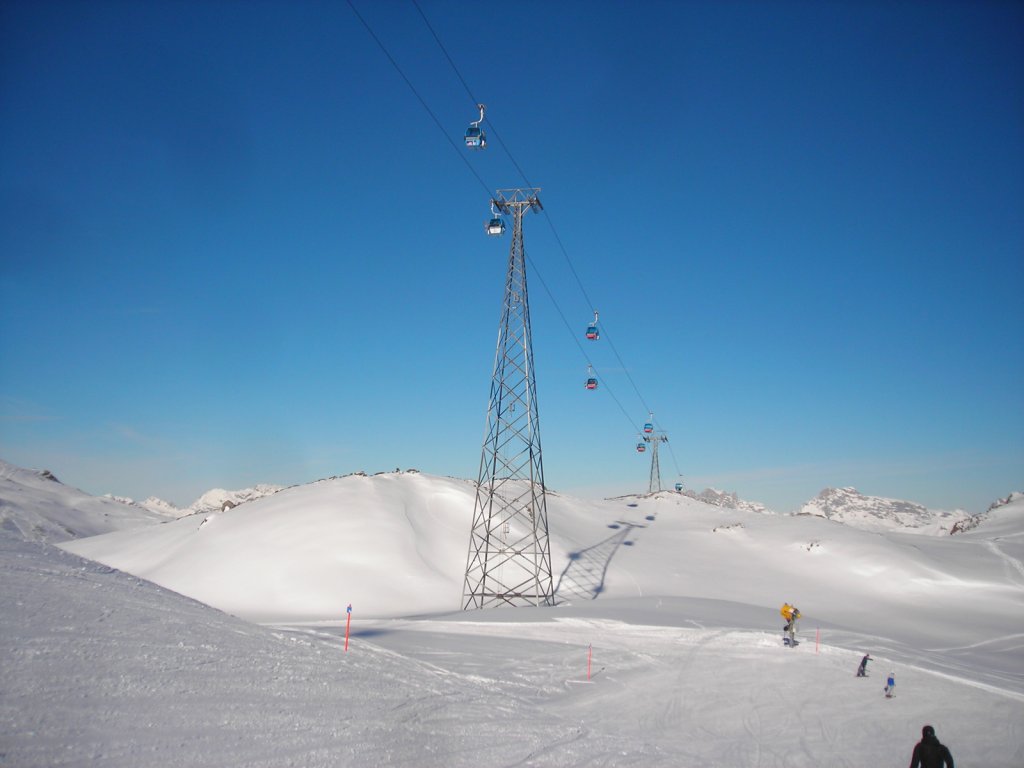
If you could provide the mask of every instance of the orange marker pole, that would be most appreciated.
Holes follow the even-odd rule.
[[[350,603],[347,607],[347,617],[346,624],[345,641],[344,650],[347,652],[349,644],[349,637],[351,617],[352,610],[352,606]]]

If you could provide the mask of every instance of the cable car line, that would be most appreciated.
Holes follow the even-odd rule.
[[[446,140],[491,199],[492,189],[468,160],[465,153],[450,136],[448,131],[384,44],[351,0],[347,0],[348,5],[444,136]],[[414,6],[461,83],[474,106],[480,109],[480,120],[470,124],[477,126],[483,121],[484,105],[478,101],[417,1],[412,0]],[[544,210],[550,228],[557,244],[588,306],[594,306],[575,267],[548,211]],[[527,256],[531,267],[584,358],[588,358],[579,340],[577,332],[573,329],[535,263]],[[606,326],[603,330],[608,344],[645,410],[650,411],[645,400],[613,342],[608,337]],[[533,186],[523,169],[502,139],[491,120],[488,128],[529,188]],[[602,389],[610,395],[633,429],[637,428],[633,418],[606,384]],[[485,227],[488,234],[497,235],[504,231],[503,222],[495,216]],[[678,465],[670,446],[670,451],[678,473]],[[471,146],[467,135],[467,145]]]
[[[419,4],[417,0],[412,0],[414,6],[473,104],[478,105],[478,100],[450,54]],[[588,306],[592,307],[596,306],[591,300],[548,210],[544,208],[543,212],[557,244]],[[613,342],[606,334],[606,340],[644,409],[651,412],[646,401]],[[489,129],[504,151],[528,187],[533,186],[515,157],[504,142],[492,120],[489,124]],[[553,303],[555,297],[551,296]]]
[[[411,1],[440,49],[468,95],[471,101],[475,105],[480,103],[476,97],[446,48],[417,1]],[[501,138],[492,121],[490,128],[493,136],[505,152],[528,187],[534,186],[529,180],[524,172]]]
[[[371,36],[427,112],[440,130],[459,157],[489,195],[492,193],[490,188],[448,134],[446,129],[394,58],[389,51],[354,5],[352,0],[347,0],[349,6]]]
[[[536,268],[532,259],[526,254],[527,261],[555,308],[565,327],[569,332],[582,356],[590,363],[585,350],[579,339],[578,334],[570,324],[566,316],[556,301],[548,285]],[[639,432],[639,429],[627,410],[615,395],[611,388],[606,385],[603,390],[611,397],[632,427]]]

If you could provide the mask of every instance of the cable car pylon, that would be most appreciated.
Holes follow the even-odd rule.
[[[541,211],[538,189],[498,190],[492,204],[498,213],[512,215],[513,226],[504,294],[477,485],[463,593],[463,610],[503,605],[514,606],[552,604],[554,596],[544,480],[528,298],[522,221],[525,210]]]
[[[641,446],[649,445],[651,449],[651,460],[648,493],[654,493],[662,490],[658,450],[660,443],[668,443],[668,436],[664,431],[655,429],[653,421],[653,414],[649,414],[650,421],[644,424],[643,433],[641,434],[642,442],[637,445],[638,452],[643,453]]]

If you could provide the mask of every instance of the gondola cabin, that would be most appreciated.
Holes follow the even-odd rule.
[[[467,147],[473,149],[484,149],[486,146],[486,137],[484,132],[476,125],[470,125],[465,134],[465,142]]]
[[[646,450],[646,444],[643,442],[638,442],[636,446],[636,449],[638,453],[644,453]]]
[[[675,482],[675,490],[680,493],[683,489],[683,485],[681,482],[677,482],[676,484]]]
[[[643,428],[643,432],[649,434],[653,432],[654,428],[653,423],[649,422],[644,424]]]
[[[592,325],[588,325],[585,336],[589,340],[595,340],[599,339],[599,334],[598,329],[596,325],[590,324]]]
[[[585,388],[588,390],[596,390],[598,387],[598,380],[594,377],[589,377],[586,379]]]
[[[495,217],[490,220],[486,226],[486,231],[489,236],[500,236],[504,234],[505,230],[505,222],[499,217]]]

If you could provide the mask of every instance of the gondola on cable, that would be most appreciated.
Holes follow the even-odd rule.
[[[490,236],[500,236],[504,234],[505,230],[505,222],[499,215],[492,201],[491,209],[492,217],[485,227],[486,233]]]
[[[481,104],[476,104],[480,112],[480,116],[478,120],[470,123],[465,135],[465,142],[467,147],[473,149],[484,149],[486,146],[486,136],[480,126],[484,119],[485,105]]]
[[[588,390],[596,390],[598,387],[598,381],[594,373],[591,365],[588,365],[588,376],[585,382],[585,388]]]
[[[675,490],[680,493],[683,489],[683,483],[681,482],[676,482],[675,485]]]
[[[587,327],[585,335],[586,339],[591,340],[596,340],[600,339],[598,325],[598,311],[594,310],[594,319]]]
[[[648,435],[654,431],[653,418],[653,412],[649,416],[649,421],[643,425],[643,432]]]
[[[638,453],[644,453],[646,450],[646,442],[641,441],[636,444],[636,449]]]

